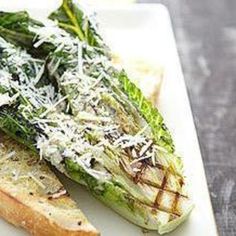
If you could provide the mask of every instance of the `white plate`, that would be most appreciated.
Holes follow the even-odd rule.
[[[194,202],[196,206],[187,222],[182,225],[176,230],[168,235],[175,236],[216,236],[217,232],[215,224],[201,156],[188,98],[174,38],[169,15],[165,7],[161,5],[147,4],[121,6],[114,9],[110,7],[97,9],[102,29],[109,45],[116,51],[127,56],[146,58],[164,66],[166,74],[159,103],[159,107],[174,138],[177,151],[184,158],[186,173],[189,181],[190,189]],[[141,229],[128,222],[90,196],[88,192],[81,188],[76,184],[62,177],[62,180],[85,214],[104,236],[139,236],[144,235]],[[36,6],[34,0],[11,0],[9,1],[1,2],[1,9],[16,10],[22,9],[22,6],[31,10],[34,16],[39,17],[46,14],[58,5],[57,1],[40,0],[40,5]],[[1,220],[0,221],[0,234],[6,236],[25,235],[25,231],[17,229]],[[156,235],[156,233],[145,233],[145,235]]]

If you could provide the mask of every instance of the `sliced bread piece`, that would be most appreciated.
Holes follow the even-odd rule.
[[[91,225],[72,199],[70,197],[60,182],[44,161],[40,161],[36,156],[27,149],[13,141],[4,134],[0,132],[0,216],[16,226],[25,228],[28,231],[33,235],[40,236],[64,236],[92,236],[99,235],[98,231]]]

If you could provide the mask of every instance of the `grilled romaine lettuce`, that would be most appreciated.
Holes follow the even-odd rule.
[[[106,49],[100,37],[89,22],[86,26],[88,31],[93,34],[95,39],[91,41],[84,29],[84,21],[91,22],[86,16],[74,18],[76,12],[83,12],[70,1],[64,1],[63,6],[51,16],[59,21],[58,24],[49,22],[44,25],[29,18],[27,13],[0,13],[0,35],[20,47],[24,47],[34,56],[36,51],[41,59],[36,59],[18,48],[11,45],[4,40],[0,39],[1,57],[0,66],[2,77],[0,81],[0,99],[5,101],[2,105],[0,115],[0,127],[7,132],[36,151],[63,172],[79,183],[84,184],[98,198],[129,220],[142,227],[164,233],[173,229],[187,216],[192,209],[192,205],[186,193],[181,159],[174,154],[173,142],[160,114],[142,94],[140,90],[129,80],[125,72],[115,70],[110,62]],[[74,34],[66,24],[70,25],[66,16],[71,19],[71,14],[73,19],[73,27],[79,28],[84,37]],[[22,34],[27,36],[27,45],[20,40]],[[59,25],[70,32],[67,32],[57,26]],[[21,21],[16,21],[19,15]]]

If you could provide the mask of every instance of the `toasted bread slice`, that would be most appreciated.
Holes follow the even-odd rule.
[[[64,236],[90,236],[99,235],[96,229],[91,225],[83,214],[76,205],[74,201],[70,198],[60,182],[54,174],[50,170],[45,161],[41,161],[32,153],[27,149],[13,141],[1,132],[0,135],[0,216],[16,226],[25,228],[27,230],[33,235],[44,236]]]
[[[143,93],[146,97],[148,99],[155,105],[157,105],[159,94],[164,76],[164,71],[163,67],[154,63],[150,61],[145,60],[141,58],[127,57],[123,57],[117,54],[113,54],[115,55],[112,55],[112,61],[115,66],[119,69],[120,69],[124,68],[125,70],[128,74],[130,79],[141,89]]]

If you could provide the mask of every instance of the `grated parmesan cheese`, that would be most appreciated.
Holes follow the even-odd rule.
[[[117,102],[121,108],[119,112],[111,105],[104,103],[104,93],[113,96],[114,92],[112,86],[117,87],[118,83],[117,78],[112,78],[109,71],[111,67],[111,63],[107,57],[98,53],[96,49],[73,37],[63,30],[59,28],[53,22],[47,22],[44,27],[28,27],[32,32],[36,33],[34,47],[38,47],[44,43],[52,43],[55,47],[55,51],[49,55],[49,62],[47,65],[51,75],[55,76],[60,91],[56,91],[52,84],[46,85],[40,87],[36,86],[39,82],[44,74],[45,66],[45,62],[33,58],[25,52],[13,47],[4,41],[0,40],[0,46],[6,49],[7,55],[7,64],[10,68],[4,68],[4,80],[0,81],[0,86],[4,86],[18,91],[18,95],[28,101],[27,105],[20,104],[21,113],[34,125],[36,125],[44,132],[36,137],[36,146],[39,151],[41,159],[46,158],[60,170],[64,172],[63,159],[68,158],[78,163],[92,175],[104,179],[111,177],[101,160],[104,158],[104,150],[108,148],[118,153],[122,153],[129,149],[131,150],[131,158],[130,165],[146,159],[150,159],[154,165],[156,161],[157,152],[161,152],[146,135],[150,130],[149,126],[145,123],[142,117],[139,117],[140,129],[136,134],[131,134],[124,129],[121,123],[127,122],[123,125],[129,126],[131,122],[125,111],[119,97]],[[19,79],[15,81],[10,78],[10,72],[13,67],[17,72]],[[91,168],[90,162],[93,157],[96,161],[100,169],[96,169]],[[21,69],[23,65],[28,67],[33,73],[27,74]],[[33,116],[35,109],[42,109],[43,112],[36,117]],[[120,117],[118,113],[122,111],[127,119],[127,121]],[[107,87],[107,81],[112,85]],[[88,136],[95,140],[89,140]],[[66,114],[71,111],[72,115]],[[5,96],[5,100],[10,98]],[[130,105],[130,101],[126,102]]]

